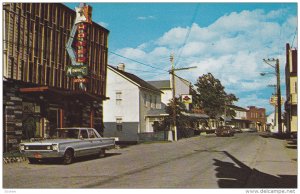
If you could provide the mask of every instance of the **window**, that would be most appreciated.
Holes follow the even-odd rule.
[[[89,129],[88,132],[89,134],[89,138],[97,138],[97,136],[93,130],[94,129]]]
[[[80,138],[84,138],[82,139],[88,138],[88,135],[87,130],[81,130],[80,134]]]
[[[122,118],[118,117],[117,119],[116,117],[116,127],[117,131],[122,131]]]
[[[145,107],[151,106],[149,104],[148,98],[146,93],[145,96],[145,104],[146,102]]]
[[[154,98],[153,98],[153,102],[152,99],[151,99],[151,108],[155,108],[156,105],[156,96],[154,96]],[[152,98],[152,97],[151,98]]]
[[[117,91],[116,94],[116,103],[117,105],[121,105],[122,99],[122,92],[121,91]]]
[[[144,94],[144,104],[146,108],[147,106],[147,96],[148,95]]]

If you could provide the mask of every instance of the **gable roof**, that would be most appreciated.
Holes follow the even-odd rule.
[[[148,81],[148,83],[157,88],[162,89],[169,89],[171,88],[170,84],[170,80],[160,80],[158,81]]]
[[[153,86],[147,82],[133,74],[120,70],[110,65],[108,65],[108,69],[109,67],[110,69],[118,74],[119,74],[130,80],[136,85],[139,87],[150,90],[155,92],[162,93],[159,89]]]
[[[242,111],[247,111],[247,109],[234,105],[226,105],[229,107],[235,110]]]

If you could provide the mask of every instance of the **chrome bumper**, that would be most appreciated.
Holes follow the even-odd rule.
[[[63,157],[64,153],[59,152],[55,151],[51,151],[35,150],[28,150],[24,151],[20,151],[25,157],[30,158],[35,158],[39,159],[48,158],[58,158]]]

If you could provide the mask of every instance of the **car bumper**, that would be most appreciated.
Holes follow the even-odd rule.
[[[48,158],[58,158],[63,157],[63,153],[55,151],[21,151],[22,155],[23,153],[25,157],[30,158],[35,158],[39,159]]]

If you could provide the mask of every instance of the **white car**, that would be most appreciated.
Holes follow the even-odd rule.
[[[76,127],[72,128],[59,128],[55,130],[51,134],[49,139],[45,139],[32,142],[24,142],[19,144],[19,148],[21,153],[25,155],[28,159],[30,163],[36,163],[40,160],[48,158],[59,158],[63,159],[63,164],[68,164],[72,163],[74,158],[82,156],[93,155],[105,156],[105,149],[110,149],[115,147],[115,138],[105,138],[101,137],[99,133],[95,129],[91,128],[79,128]]]

